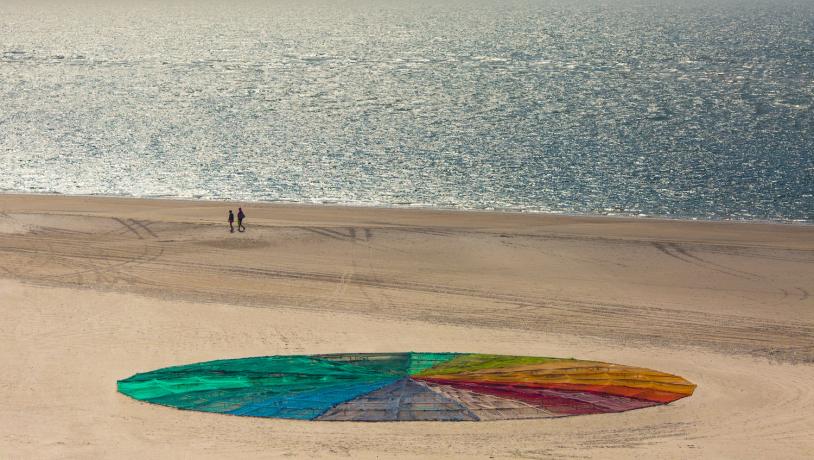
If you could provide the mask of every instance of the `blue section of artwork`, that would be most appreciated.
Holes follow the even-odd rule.
[[[389,379],[377,382],[352,385],[342,385],[320,388],[316,390],[308,391],[290,395],[277,396],[254,403],[248,404],[237,409],[225,413],[236,415],[263,417],[270,417],[307,420],[315,418],[336,405],[350,400],[362,395],[381,388],[396,381],[398,379]]]

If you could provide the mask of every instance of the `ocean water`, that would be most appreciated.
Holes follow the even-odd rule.
[[[671,1],[515,0],[147,1],[0,1],[0,191],[336,203],[383,206],[416,206],[725,219],[814,220],[814,2],[810,0],[677,0]]]

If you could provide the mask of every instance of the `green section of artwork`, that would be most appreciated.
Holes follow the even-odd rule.
[[[515,367],[539,364],[556,361],[563,361],[559,358],[520,356],[492,355],[486,354],[464,354],[456,356],[452,359],[431,368],[426,369],[414,375],[421,376],[457,374],[471,372],[476,372],[482,370]]]

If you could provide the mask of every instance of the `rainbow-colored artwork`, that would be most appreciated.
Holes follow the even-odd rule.
[[[118,391],[138,400],[182,409],[245,416],[334,421],[470,421],[541,418],[619,412],[666,404],[691,395],[696,385],[678,376],[648,369],[600,362],[558,358],[478,354],[406,352],[255,357],[205,362],[161,369],[136,375],[118,382]]]

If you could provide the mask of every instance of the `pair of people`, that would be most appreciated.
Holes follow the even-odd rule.
[[[242,208],[238,208],[237,220],[238,224],[237,228],[239,232],[245,231],[245,226],[243,225],[243,221],[246,217],[244,212],[243,212]],[[234,234],[234,223],[235,217],[232,210],[229,210],[228,217],[228,222],[230,226],[230,232]]]

